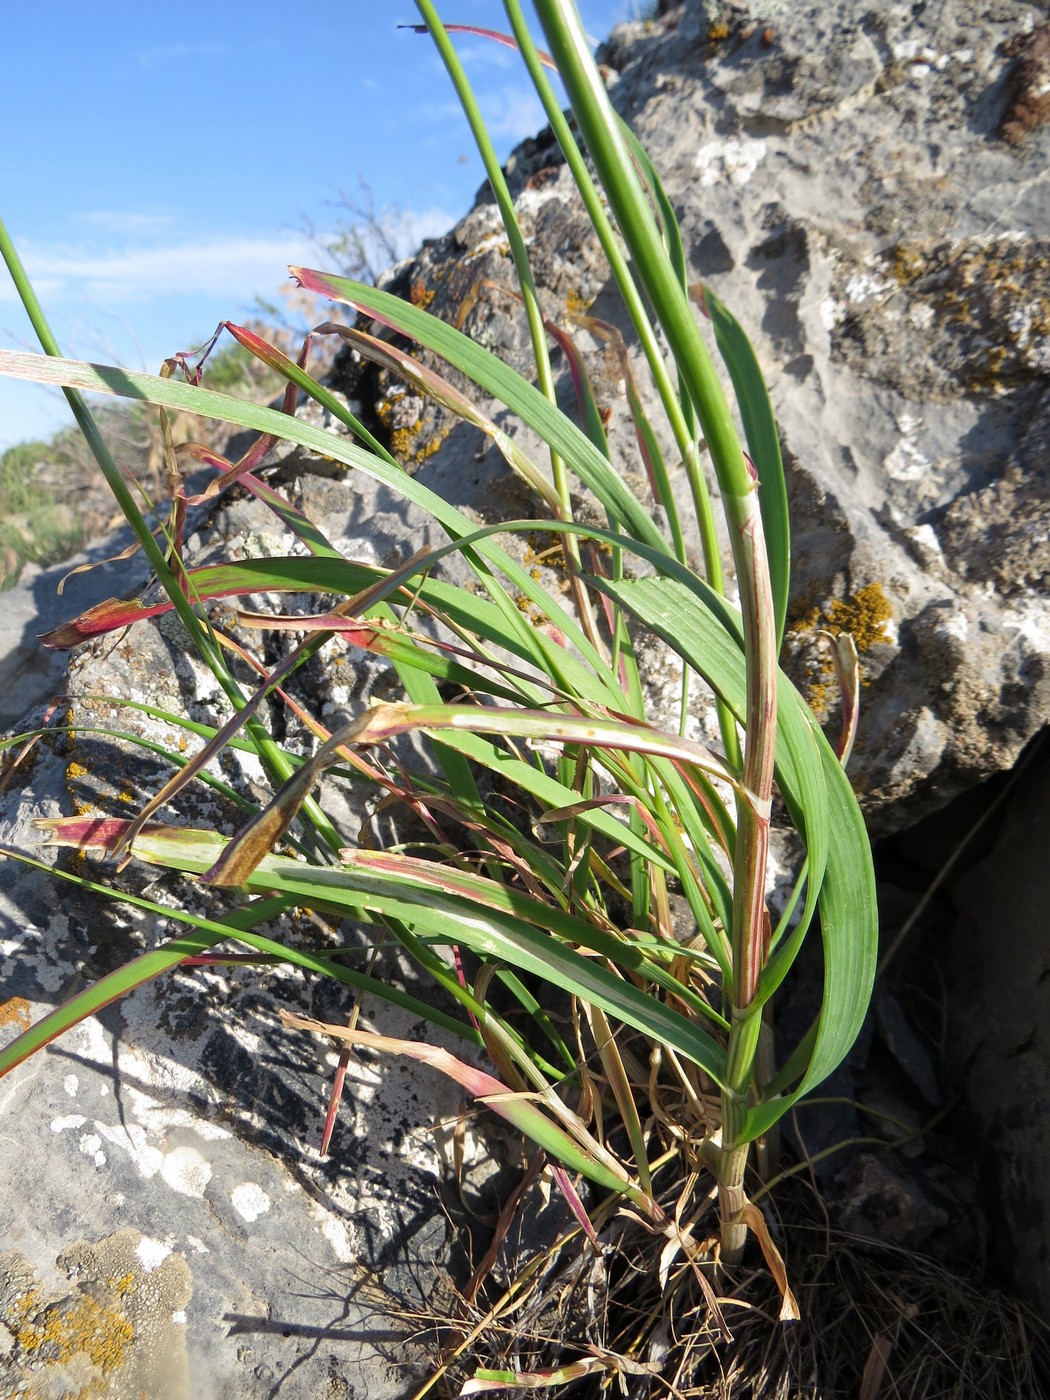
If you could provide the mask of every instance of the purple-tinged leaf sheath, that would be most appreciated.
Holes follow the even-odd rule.
[[[168,600],[147,606],[137,599],[126,600],[107,599],[39,637],[41,644],[49,649],[71,649],[94,637],[128,626],[137,621],[169,611],[174,605]]]

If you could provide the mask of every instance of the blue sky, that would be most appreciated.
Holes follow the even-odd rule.
[[[356,196],[364,180],[379,206],[398,206],[409,214],[417,238],[442,232],[467,209],[483,174],[432,41],[396,28],[419,19],[412,0],[297,0],[221,0],[217,3],[161,6],[126,0],[96,6],[38,1],[5,7],[2,76],[8,132],[0,154],[0,213],[15,241],[65,354],[156,371],[166,355],[200,344],[221,319],[248,315],[256,294],[277,301],[288,262],[319,260],[304,228],[330,229],[340,190]],[[543,124],[538,103],[512,53],[475,38],[456,41],[502,155]],[[0,449],[72,422],[60,396],[39,387],[0,380]],[[5,269],[0,264],[0,347],[37,349]],[[598,38],[639,9],[636,0],[577,0],[587,31]],[[443,20],[506,28],[499,0],[443,0]]]

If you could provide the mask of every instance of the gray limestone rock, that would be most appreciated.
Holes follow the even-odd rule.
[[[74,613],[114,596],[119,596],[143,582],[142,560],[113,558],[133,539],[130,530],[92,542],[72,560],[44,569],[32,564],[25,565],[18,583],[2,593],[2,623],[0,627],[0,731],[9,732],[39,703],[61,691],[65,678],[66,656],[42,647],[38,636],[65,621]],[[84,566],[86,571],[70,577],[72,571]]]
[[[0,1240],[15,1253],[10,1268],[39,1278],[15,1297],[14,1343],[0,1360],[0,1378],[27,1382],[37,1374],[29,1349],[41,1311],[89,1306],[53,1292],[54,1263],[80,1240],[96,1252],[119,1227],[138,1232],[149,1260],[168,1258],[186,1276],[189,1301],[172,1309],[166,1295],[142,1316],[120,1311],[115,1326],[131,1330],[117,1366],[94,1377],[100,1395],[127,1396],[142,1347],[136,1337],[164,1333],[183,1360],[188,1397],[348,1394],[398,1400],[420,1382],[435,1352],[413,1342],[433,1308],[441,1314],[453,1237],[443,1197],[452,1177],[452,1129],[462,1113],[460,1091],[431,1070],[364,1052],[352,1057],[331,1152],[322,1160],[317,1149],[338,1051],[279,1022],[284,1007],[329,1022],[346,1021],[353,993],[290,967],[185,968],[146,984],[69,1033],[4,1079],[5,1134],[0,1134]],[[70,995],[180,930],[163,915],[116,904],[48,872],[48,865],[107,882],[157,905],[207,917],[225,897],[134,863],[125,873],[42,846],[35,818],[82,812],[130,816],[174,771],[164,752],[190,756],[203,741],[178,720],[215,725],[229,715],[229,704],[171,612],[81,646],[69,662],[56,731],[5,768],[0,793],[0,1035],[6,1041]],[[355,558],[376,563],[400,552],[406,527],[417,545],[434,527],[400,507],[385,487],[297,472],[284,487]],[[299,696],[326,723],[388,692],[392,674],[384,660],[336,646],[299,678]],[[258,557],[290,550],[270,512],[251,499],[234,499],[191,521],[190,551],[196,560]],[[256,801],[268,791],[258,762],[230,752],[210,770],[223,789],[196,784],[174,803],[178,821],[231,833],[244,818],[233,797]],[[376,932],[292,914],[265,928],[268,936],[298,948],[339,940],[362,971]],[[365,996],[361,1023],[406,1039],[426,1038],[470,1054],[421,1018]],[[354,782],[329,788],[327,808],[351,842],[375,802]],[[463,1151],[481,1209],[502,1150],[468,1132]],[[436,989],[418,980],[395,950],[385,949],[373,971],[432,1006]],[[283,717],[282,742],[294,753],[314,742],[293,717]],[[4,847],[30,853],[43,869],[2,858]],[[313,607],[317,599],[283,595],[282,608]],[[271,663],[292,643],[276,638]]]
[[[460,1112],[459,1094],[434,1075],[365,1054],[352,1059],[332,1150],[323,1160],[317,1149],[336,1058],[334,1047],[279,1025],[285,1007],[328,1021],[346,1020],[348,989],[289,969],[240,966],[180,970],[144,985],[64,1036],[4,1080],[0,1239],[18,1254],[17,1266],[48,1279],[79,1239],[86,1258],[118,1226],[138,1232],[142,1260],[177,1259],[190,1298],[120,1314],[128,1345],[96,1393],[124,1397],[148,1336],[165,1334],[189,1379],[180,1394],[193,1398],[342,1393],[399,1400],[422,1370],[425,1353],[410,1343],[406,1314],[427,1309],[451,1242],[442,1200],[450,1124]],[[210,674],[184,653],[177,625],[168,616],[81,649],[67,677],[69,731],[39,744],[13,771],[0,798],[0,845],[31,852],[45,863],[41,870],[0,857],[0,1032],[7,1039],[79,989],[180,930],[172,920],[105,900],[46,871],[48,863],[111,882],[114,873],[41,847],[32,819],[72,811],[127,813],[171,773],[170,763],[96,728],[117,728],[189,754],[201,740],[154,716],[92,698],[99,690],[213,721],[225,704]],[[116,884],[155,903],[205,916],[217,906],[209,894],[134,865]],[[365,933],[288,917],[266,931],[276,939],[303,948],[338,937],[351,949],[365,947]],[[0,1362],[0,1377],[25,1381],[36,1375],[29,1346],[41,1307],[28,1308],[24,1289],[14,1347]],[[182,821],[231,830],[238,814],[228,799],[204,787],[178,805]],[[411,1039],[429,1033],[421,1019],[363,1000],[363,1022]],[[226,763],[215,770],[229,788],[249,794],[261,776],[248,764]],[[412,989],[410,970],[383,955],[376,970]]]

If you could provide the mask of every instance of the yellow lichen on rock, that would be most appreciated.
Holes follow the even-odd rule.
[[[798,641],[816,642],[821,632],[834,636],[851,635],[859,657],[876,645],[892,642],[894,613],[881,583],[875,581],[862,587],[847,599],[833,599],[822,605],[814,607],[797,616],[790,626],[789,634]],[[807,701],[818,718],[825,719],[836,697],[833,660],[827,645],[810,645],[806,659],[809,677],[804,689]]]
[[[591,302],[582,296],[577,289],[571,288],[567,294],[565,300],[566,312],[570,318],[587,315],[590,309]]]
[[[110,1394],[108,1386],[100,1386],[99,1380],[110,1375],[124,1364],[134,1333],[134,1326],[119,1308],[102,1304],[87,1293],[60,1303],[44,1304],[41,1290],[33,1288],[16,1298],[5,1319],[15,1351],[43,1377],[51,1368],[66,1368],[79,1361],[88,1364],[99,1376],[87,1380],[75,1391],[66,1390],[66,1395],[82,1400]]]
[[[881,584],[876,581],[864,586],[847,600],[831,600],[825,610],[824,629],[835,636],[850,633],[859,654],[863,654],[876,644],[890,640],[889,627],[893,620],[893,612]]]
[[[20,1032],[26,1030],[30,1026],[32,1018],[30,1004],[26,998],[19,996],[12,996],[0,1004],[0,1028],[13,1027]]]

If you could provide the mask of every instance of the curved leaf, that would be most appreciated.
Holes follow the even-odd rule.
[[[432,942],[466,946],[482,957],[500,960],[594,1003],[618,1020],[672,1047],[702,1067],[720,1085],[725,1077],[725,1055],[720,1046],[692,1021],[605,967],[602,962],[574,951],[550,931],[572,917],[519,895],[501,903],[495,892],[488,908],[478,903],[472,893],[462,894],[386,874],[381,869],[311,867],[286,857],[269,855],[244,879],[245,890],[296,896],[303,904],[371,922],[388,917],[406,922],[416,935]],[[200,875],[219,861],[228,840],[214,831],[156,826],[141,831],[134,842],[134,855],[145,862]],[[601,958],[666,979],[667,974],[638,947],[580,920],[572,920],[572,936]],[[111,818],[104,821],[45,819],[36,824],[59,843],[110,850],[119,844],[128,824]],[[293,961],[302,961],[304,956],[267,941],[264,951],[286,952]],[[529,908],[542,923],[542,928],[520,917]]]
[[[860,809],[843,769],[800,694],[783,675],[778,690],[777,781],[810,855],[810,877],[801,922],[804,930],[815,908],[819,908],[825,965],[821,1010],[810,1060],[800,1083],[791,1094],[757,1106],[749,1114],[745,1139],[758,1137],[804,1094],[829,1075],[848,1052],[862,1026],[871,995],[877,957],[878,920],[872,859]],[[636,615],[703,676],[738,717],[743,712],[745,692],[744,657],[710,607],[675,578],[650,578],[619,582],[593,581]]]

